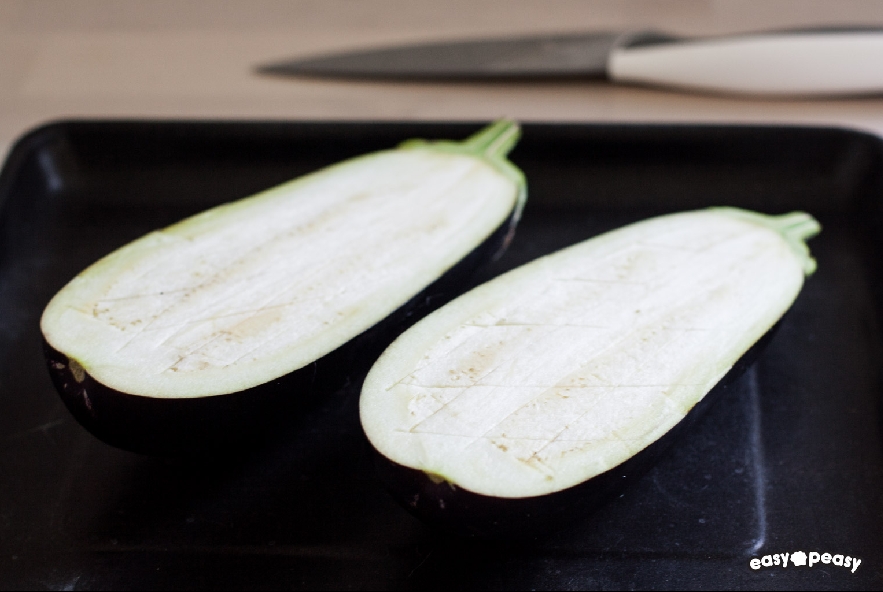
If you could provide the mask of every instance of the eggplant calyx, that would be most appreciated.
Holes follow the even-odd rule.
[[[508,154],[515,145],[521,134],[519,125],[515,122],[510,120],[499,120],[482,129],[462,142],[463,146],[476,153],[492,158],[501,158]]]
[[[802,266],[803,271],[806,276],[812,275],[817,267],[817,263],[810,253],[805,241],[818,234],[822,228],[817,220],[807,213],[798,211],[776,216],[767,215],[731,207],[714,209],[742,219],[750,221],[772,229],[779,233],[797,256]]]
[[[420,139],[407,140],[400,145],[399,149],[428,149],[471,156],[485,160],[508,178],[517,184],[523,194],[526,183],[524,174],[509,161],[506,157],[521,137],[521,129],[517,122],[506,119],[501,119],[490,124],[461,142],[447,140],[431,141]],[[520,204],[525,200],[520,197]]]

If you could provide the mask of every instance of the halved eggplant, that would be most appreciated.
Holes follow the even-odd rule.
[[[398,501],[420,517],[452,531],[487,536],[535,533],[567,519],[575,506],[596,507],[648,468],[682,427],[691,423],[722,389],[747,362],[797,296],[805,276],[816,269],[804,240],[818,232],[819,224],[804,212],[776,217],[729,208],[666,215],[624,227],[537,260],[481,285],[425,318],[399,337],[381,356],[365,380],[360,402],[361,425],[378,455],[379,474]]]
[[[523,174],[504,157],[520,137],[517,123],[500,120],[462,142],[410,140],[396,149],[355,158],[238,201],[225,204],[138,239],[93,264],[64,287],[45,308],[41,323],[50,375],[69,409],[88,430],[107,443],[139,452],[177,454],[205,450],[252,433],[304,398],[322,375],[351,375],[357,362],[372,354],[363,371],[403,328],[460,291],[475,269],[506,248],[527,198]]]

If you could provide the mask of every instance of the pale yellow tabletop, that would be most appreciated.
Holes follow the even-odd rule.
[[[505,116],[527,121],[629,122],[740,122],[838,125],[883,133],[883,96],[836,100],[778,100],[713,96],[585,81],[534,83],[393,83],[267,78],[254,73],[255,64],[282,58],[402,42],[519,34],[655,28],[677,34],[698,35],[803,26],[847,24],[883,25],[883,2],[875,0],[444,0],[164,0],[149,2],[121,0],[0,0],[0,155],[23,132],[46,121],[62,118],[120,118],[388,120],[483,120]]]

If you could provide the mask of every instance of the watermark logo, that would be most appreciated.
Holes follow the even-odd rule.
[[[861,559],[839,554],[821,553],[814,551],[807,553],[803,551],[796,551],[791,553],[780,553],[753,558],[748,562],[751,569],[758,570],[762,567],[772,567],[777,566],[782,568],[793,567],[812,567],[819,563],[826,565],[833,565],[850,569],[851,573],[855,573],[861,563]]]

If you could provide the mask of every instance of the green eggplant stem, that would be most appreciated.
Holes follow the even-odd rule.
[[[495,122],[466,139],[463,143],[465,147],[476,154],[480,154],[490,158],[501,158],[508,154],[517,142],[520,136],[520,128],[516,122],[504,119]]]
[[[521,135],[520,125],[516,121],[501,119],[485,127],[463,141],[458,142],[445,140],[435,141],[429,141],[422,139],[411,139],[400,144],[399,148],[406,149],[429,149],[444,152],[463,154],[484,159],[521,187],[525,186],[524,174],[507,160],[506,156],[520,139]]]
[[[794,212],[780,216],[772,218],[781,232],[790,238],[801,241],[806,240],[818,234],[821,229],[820,225],[814,218],[803,212]]]
[[[808,276],[815,272],[817,266],[815,259],[811,256],[805,241],[821,232],[821,226],[817,220],[807,213],[798,211],[776,216],[768,215],[732,207],[714,208],[726,212],[730,215],[751,221],[773,229],[780,233],[801,261],[804,273]]]

